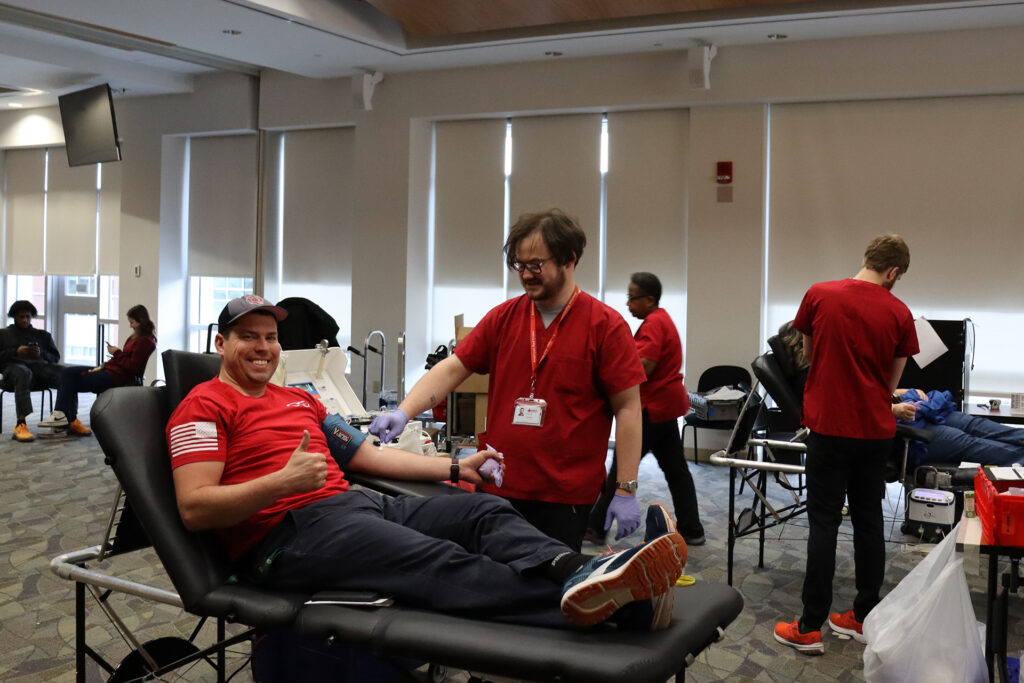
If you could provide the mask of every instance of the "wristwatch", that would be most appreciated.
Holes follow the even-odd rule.
[[[634,479],[635,480],[625,481],[626,482],[618,481],[616,483],[616,489],[624,491],[628,493],[635,493],[638,488],[638,481]]]

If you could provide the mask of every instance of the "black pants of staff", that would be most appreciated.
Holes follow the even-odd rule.
[[[672,500],[678,528],[685,539],[695,539],[704,536],[704,529],[700,521],[694,482],[686,461],[677,420],[651,422],[646,408],[643,412],[642,433],[642,454],[653,453],[665,477]],[[602,495],[592,508],[589,520],[589,528],[598,535],[603,535],[605,516],[616,486],[617,476],[617,462],[614,456]]]
[[[892,439],[862,439],[827,436],[813,432],[808,436],[806,464],[807,508],[809,530],[805,579],[802,592],[803,610],[799,625],[802,632],[820,629],[829,615],[835,569],[838,530],[842,521],[842,507],[846,499],[854,531],[853,542],[854,550],[856,595],[853,606],[856,619],[861,622],[879,601],[885,568],[884,528],[882,513],[882,502],[885,487],[884,474],[885,459],[892,447]]]

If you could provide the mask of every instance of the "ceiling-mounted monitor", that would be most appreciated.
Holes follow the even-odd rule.
[[[59,96],[58,101],[65,141],[68,163],[71,167],[104,162],[121,161],[121,154],[114,111],[112,93],[108,84],[103,84],[83,90]]]

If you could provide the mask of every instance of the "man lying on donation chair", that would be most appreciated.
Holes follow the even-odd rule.
[[[909,464],[936,463],[957,464],[961,462],[970,462],[985,465],[1009,466],[1015,463],[1024,463],[1024,429],[998,423],[987,418],[968,415],[958,410],[949,391],[931,391],[926,393],[916,389],[901,389],[895,391],[893,410],[894,415],[900,422],[926,430],[934,436],[932,442],[911,441],[908,456]]]
[[[672,586],[681,574],[687,547],[664,508],[653,505],[648,512],[646,541],[630,549],[590,558],[540,533],[502,499],[488,494],[391,498],[369,490],[351,490],[342,469],[395,478],[502,483],[502,455],[490,450],[452,461],[375,448],[338,416],[329,416],[321,403],[300,389],[269,384],[281,358],[276,328],[287,312],[255,295],[230,300],[219,316],[216,347],[222,358],[220,375],[194,388],[172,415],[166,429],[178,508],[185,526],[191,530],[216,529],[245,578],[277,590],[370,590],[389,595],[403,604],[451,613],[545,625],[568,624],[555,607],[574,625],[590,625],[609,620],[624,628],[666,628],[672,615]]]

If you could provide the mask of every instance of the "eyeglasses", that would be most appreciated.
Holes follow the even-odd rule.
[[[554,259],[554,256],[536,261],[526,262],[513,261],[511,268],[517,272],[521,273],[525,270],[536,275],[540,273],[545,263]]]
[[[630,302],[636,300],[645,298],[651,295],[642,294],[640,295],[634,295],[636,296],[627,295],[627,302]]]

